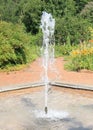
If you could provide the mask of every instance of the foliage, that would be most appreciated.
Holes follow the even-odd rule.
[[[83,38],[85,41],[85,39],[88,34],[88,32],[86,29],[86,27],[90,25],[88,24],[90,23],[86,22],[86,17],[82,18],[78,17],[80,16],[80,12],[82,12],[86,7],[88,3],[89,2],[93,0],[56,0],[30,0],[32,1],[26,0],[15,0],[17,1],[11,0],[1,0],[0,7],[0,16],[2,20],[9,21],[13,22],[24,23],[27,32],[31,32],[31,33],[36,35],[39,31],[41,14],[42,14],[42,11],[46,11],[49,13],[51,13],[56,20],[56,29],[55,33],[56,37],[56,43],[65,43],[68,36],[69,35],[71,42],[71,43],[74,42],[80,43],[78,41]],[[86,32],[86,35],[82,32]],[[93,24],[92,21],[91,23]],[[83,36],[82,34],[83,33]]]
[[[73,51],[70,53],[69,60],[70,58],[69,62],[65,65],[65,68],[76,71],[78,71],[82,69],[86,69],[93,70],[93,46],[89,43],[86,47],[84,43],[83,46],[82,46],[79,48],[75,50],[71,50]]]
[[[70,54],[70,52],[78,47],[78,45],[73,45],[75,44],[72,45],[67,42],[66,44],[61,44],[63,45],[57,44],[55,47],[55,56],[58,57],[64,56],[68,57]]]
[[[9,66],[11,66],[19,64],[25,64],[30,61],[34,60],[36,57],[35,50],[31,43],[31,38],[32,38],[29,34],[25,33],[25,31],[24,27],[17,24],[15,26],[14,24],[1,21],[0,24],[0,68],[4,68],[8,65]]]
[[[80,16],[82,16],[87,19],[88,19],[89,22],[93,23],[93,2],[88,2],[83,9],[80,14],[82,15]]]
[[[56,45],[55,48],[55,56],[57,57],[69,55],[70,51],[72,51],[73,47],[66,44],[62,45]]]
[[[41,9],[41,4],[42,6],[41,0],[30,0],[32,1],[27,0],[26,4],[25,2],[19,6],[22,6],[20,7],[21,9],[21,13],[22,11],[21,15],[21,19],[22,21],[25,25],[26,26],[26,30],[27,32],[31,32],[33,34],[37,34],[39,31],[40,22],[41,12],[42,14]]]
[[[70,39],[71,44],[77,43],[77,44],[81,41],[88,40],[90,37],[89,27],[88,29],[89,25],[87,21],[82,19],[83,18],[72,16],[74,17],[66,17],[59,19],[57,19],[57,22],[55,32],[55,38],[59,44],[60,42],[61,44],[66,43],[68,36]]]
[[[91,0],[74,0],[75,2],[76,8],[76,12],[79,13],[80,13],[88,2],[93,1]]]
[[[6,21],[10,21],[14,23],[18,22],[19,16],[19,4],[18,0],[14,1],[15,0],[0,0],[0,19]]]
[[[91,27],[89,27],[89,30],[91,35],[91,39],[89,40],[92,40],[93,43],[93,28]]]

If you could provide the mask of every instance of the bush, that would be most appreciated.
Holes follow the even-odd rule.
[[[66,56],[69,55],[70,51],[71,52],[73,48],[73,46],[66,44],[62,45],[56,45],[55,48],[55,53],[56,57],[62,56]]]
[[[35,48],[31,42],[31,39],[33,42],[33,36],[30,35],[25,32],[25,30],[24,26],[21,26],[17,24],[15,25],[11,23],[3,22],[5,21],[0,21],[0,68],[6,68],[8,66],[13,66],[19,64],[25,64],[36,59]]]
[[[93,70],[93,46],[88,46],[74,50],[70,53],[69,60],[69,61],[65,66],[66,69],[75,70],[73,71],[78,71],[82,69],[84,69]]]
[[[58,44],[55,46],[55,50],[56,54],[55,52],[56,56],[56,57],[63,56],[68,56],[73,49],[77,48],[78,45],[77,44],[75,45],[76,44],[71,45],[69,36],[68,35],[66,43],[62,44],[63,45]]]

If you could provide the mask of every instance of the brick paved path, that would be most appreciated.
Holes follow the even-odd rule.
[[[41,59],[38,59],[35,61],[28,67],[22,70],[18,71],[9,72],[9,73],[4,72],[0,72],[0,87],[3,86],[3,87],[6,86],[20,84],[35,82],[41,81],[43,73],[44,72],[42,67],[41,64]],[[52,68],[51,72],[49,72],[49,76],[51,80],[58,80],[64,82],[77,84],[88,85],[92,85],[93,87],[93,72],[84,70],[80,72],[76,72],[64,70],[64,64],[65,62],[63,58],[57,58],[56,60],[55,58],[55,63]],[[53,68],[54,66],[54,70]]]

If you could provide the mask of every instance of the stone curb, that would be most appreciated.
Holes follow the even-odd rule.
[[[90,91],[93,91],[93,86],[88,85],[74,84],[63,82],[51,82],[50,84],[54,86],[63,87],[67,88],[78,89]]]
[[[19,84],[15,85],[5,86],[0,87],[0,93],[5,92],[11,91],[24,89],[36,87],[44,86],[46,84],[43,82],[33,82],[35,83],[30,82],[32,83]],[[55,81],[57,82],[52,81],[48,83],[50,84],[49,85],[60,87],[68,88],[77,89],[85,90],[89,91],[93,91],[93,86],[84,85],[78,84],[74,84],[63,82],[59,82]]]
[[[0,87],[0,94],[2,92],[6,92],[11,91],[24,89],[31,88],[35,87],[44,86],[44,83],[42,82],[36,82],[32,83],[31,81],[31,83],[17,84],[16,85],[4,86]]]

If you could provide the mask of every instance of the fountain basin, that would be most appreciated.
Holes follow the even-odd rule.
[[[93,92],[92,92],[77,90],[63,88],[52,86],[52,87],[48,94],[48,101],[49,115],[44,115],[44,92],[43,85],[42,87],[34,88],[30,88],[22,90],[16,91],[12,91],[4,93],[0,93],[0,129],[3,130],[40,130],[63,130],[92,130],[93,126]]]

